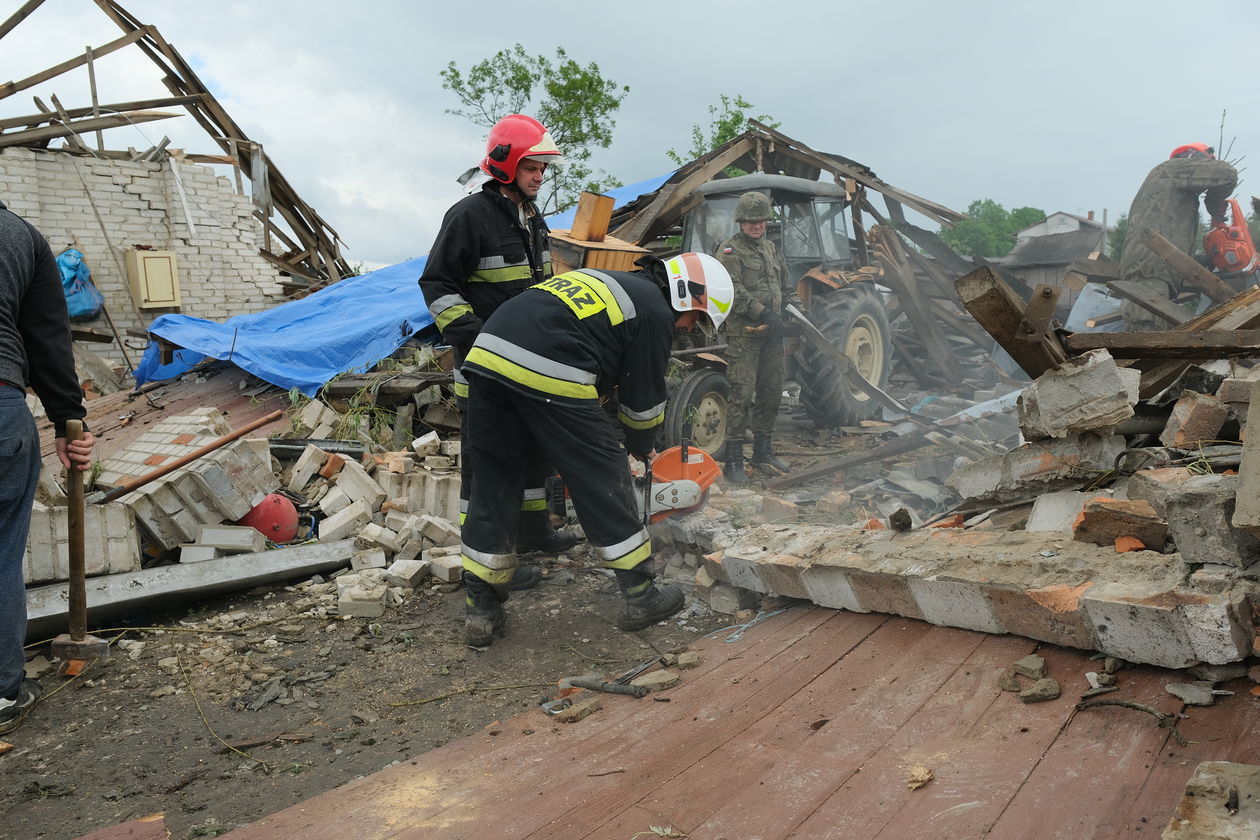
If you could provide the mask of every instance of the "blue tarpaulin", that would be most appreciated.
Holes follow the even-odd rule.
[[[602,194],[615,198],[614,209],[629,203],[642,195],[658,190],[665,181],[675,173],[671,172],[666,174],[607,191]],[[547,222],[550,228],[558,230],[571,229],[577,209],[576,205],[567,210],[557,214],[547,217]]]
[[[258,313],[236,316],[220,323],[184,315],[162,315],[151,324],[148,331],[194,353],[228,361],[266,381],[285,388],[297,388],[312,398],[324,384],[340,373],[365,370],[397,349],[410,335],[433,323],[417,284],[426,260],[421,257],[356,277],[347,278],[307,296]],[[170,364],[159,370],[157,346],[150,345],[136,370],[137,383],[176,376],[189,368]]]
[[[427,257],[421,257],[360,276],[344,279],[304,298],[283,304],[263,312],[236,316],[222,323],[180,314],[159,316],[149,327],[149,332],[181,347],[172,363],[160,365],[157,343],[150,344],[136,369],[137,387],[145,382],[178,377],[206,357],[226,360],[267,382],[286,388],[297,388],[312,398],[324,384],[340,373],[364,371],[393,352],[408,338],[433,323],[417,284]],[[617,208],[659,188],[672,173],[608,191]],[[550,228],[570,229],[577,207],[547,218]]]

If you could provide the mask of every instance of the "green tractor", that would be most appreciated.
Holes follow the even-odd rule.
[[[777,247],[813,324],[837,347],[844,351],[864,378],[884,389],[891,369],[892,334],[881,293],[869,272],[859,272],[845,221],[849,206],[844,189],[836,184],[783,175],[755,174],[709,181],[696,188],[697,203],[684,217],[681,250],[715,253],[719,244],[740,230],[733,217],[740,195],[755,190],[769,195],[775,216],[766,231]],[[689,358],[691,369],[678,383],[667,407],[664,433],[672,446],[690,430],[692,443],[716,455],[726,439],[726,405],[730,389],[721,361],[701,347],[682,348],[677,355]],[[820,428],[845,427],[876,416],[878,405],[867,395],[848,386],[834,363],[802,341],[788,339],[785,343],[788,360],[787,376],[800,386],[800,401],[809,418]]]

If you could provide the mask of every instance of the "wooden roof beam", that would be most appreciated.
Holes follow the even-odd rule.
[[[160,98],[99,105],[97,109],[102,112],[118,112],[142,110],[183,105],[201,100],[199,95]],[[39,125],[56,117],[53,113],[44,113],[0,119],[0,132],[13,128]],[[93,108],[89,107],[66,109],[65,113],[71,120],[94,114]]]
[[[0,39],[6,35],[45,1],[43,0],[28,0],[20,8],[0,25]]]
[[[0,85],[0,99],[42,83],[78,67],[86,65],[88,60],[88,54],[81,55],[16,82],[10,81]],[[148,32],[149,27],[144,27],[98,48],[93,48],[91,52],[93,60],[136,42]]]
[[[50,139],[103,129],[181,116],[181,114],[151,111],[135,111],[126,113],[90,118],[59,125],[52,125],[23,131],[0,134],[0,148],[24,145]]]

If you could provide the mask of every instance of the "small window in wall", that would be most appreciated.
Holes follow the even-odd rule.
[[[126,252],[126,266],[132,294],[138,308],[176,308],[180,306],[180,294],[176,256],[175,251],[134,249]]]

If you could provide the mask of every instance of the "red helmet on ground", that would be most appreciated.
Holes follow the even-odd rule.
[[[1170,153],[1170,159],[1183,158],[1205,157],[1211,159],[1215,159],[1214,148],[1204,143],[1194,143],[1182,145],[1176,148]]]
[[[522,114],[511,114],[500,119],[491,129],[487,142],[486,156],[479,167],[486,173],[499,182],[510,184],[515,181],[519,162],[523,159],[534,159],[550,164],[564,163],[558,148],[547,129],[536,119]]]
[[[295,538],[298,524],[298,514],[293,502],[279,494],[269,494],[244,517],[237,521],[237,525],[253,527],[273,543],[280,544],[289,542]]]

